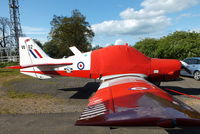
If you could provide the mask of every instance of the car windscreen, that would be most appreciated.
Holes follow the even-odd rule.
[[[185,59],[184,62],[188,64],[200,64],[200,60],[196,59]]]

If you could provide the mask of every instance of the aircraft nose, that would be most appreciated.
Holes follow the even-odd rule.
[[[159,79],[165,80],[169,80],[178,78],[180,73],[181,66],[181,62],[179,60],[171,59],[152,59],[151,64],[151,73],[153,76],[157,76],[161,78]]]

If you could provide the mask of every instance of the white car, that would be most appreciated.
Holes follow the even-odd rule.
[[[184,63],[184,66],[192,73],[190,73],[186,71],[184,70],[186,69],[182,69],[180,73],[181,75],[185,76],[189,76],[194,77],[195,80],[200,80],[200,57],[193,57],[191,58],[186,58],[185,61],[184,59],[182,63]]]

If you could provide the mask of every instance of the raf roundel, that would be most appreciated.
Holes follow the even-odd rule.
[[[133,88],[129,88],[129,90],[146,90],[150,88],[142,87],[131,87]]]
[[[83,70],[85,66],[83,62],[78,62],[77,65],[77,67],[79,70]]]

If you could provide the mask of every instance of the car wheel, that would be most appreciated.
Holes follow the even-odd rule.
[[[200,80],[200,71],[196,71],[194,74],[194,79],[196,80]]]

